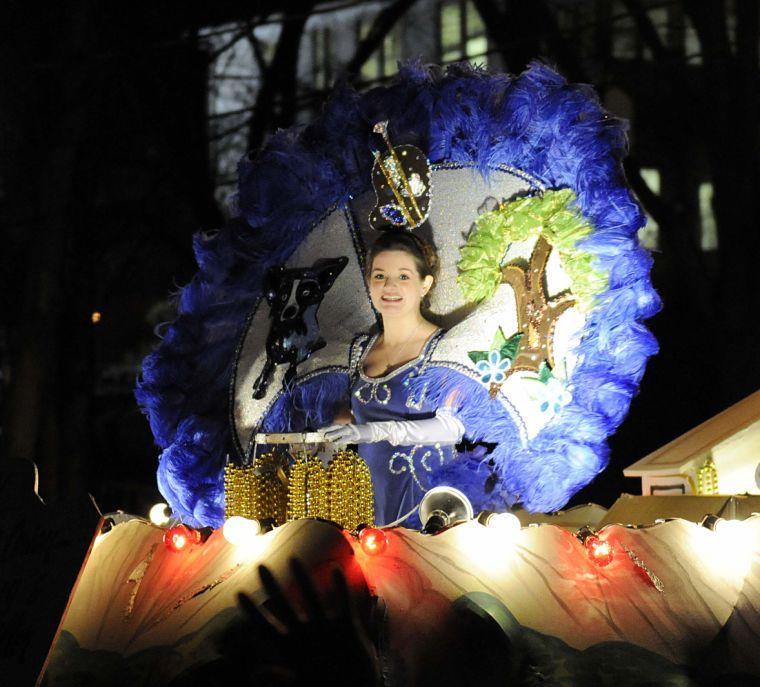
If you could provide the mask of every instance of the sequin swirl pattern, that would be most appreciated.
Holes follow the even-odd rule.
[[[374,401],[382,405],[387,405],[390,401],[392,397],[392,392],[390,386],[385,383],[367,383],[355,390],[353,394],[356,399],[361,403],[365,405]],[[383,393],[378,393],[379,388]],[[368,393],[364,392],[369,389]]]
[[[405,402],[406,408],[418,411],[422,410],[425,401],[429,383],[425,382],[418,398],[416,400],[413,392],[408,395]],[[407,389],[409,388],[410,382],[413,378],[417,376],[417,372],[414,370],[407,375],[403,382],[403,387]]]
[[[423,454],[419,459],[419,463],[423,470],[429,473],[433,473],[433,469],[427,460],[433,455],[433,448],[437,454],[439,465],[443,465],[445,461],[445,456],[440,445],[436,443],[432,448],[421,445],[414,445],[408,453],[400,451],[394,452],[389,460],[388,467],[390,474],[399,475],[408,471],[416,485],[424,492],[429,488],[420,482],[415,464],[415,455],[419,449],[425,449]],[[400,465],[396,464],[400,461]]]

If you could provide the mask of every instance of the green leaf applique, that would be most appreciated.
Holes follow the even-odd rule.
[[[543,362],[539,370],[539,381],[544,384],[548,383],[548,382],[553,376],[551,367],[545,362]]]
[[[475,364],[483,360],[487,360],[489,355],[489,351],[468,351],[468,356],[472,361]]]

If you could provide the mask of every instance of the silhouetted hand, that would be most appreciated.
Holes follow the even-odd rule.
[[[301,600],[300,613],[266,566],[259,567],[260,578],[269,598],[260,607],[244,594],[238,595],[239,603],[247,621],[237,628],[235,637],[227,635],[235,647],[234,652],[250,667],[246,672],[259,684],[280,685],[302,685],[329,680],[330,684],[338,686],[369,687],[380,684],[378,661],[367,631],[351,598],[345,576],[338,569],[332,573],[332,594],[318,593],[314,582],[299,561],[293,559],[290,563],[295,582],[295,593]],[[332,604],[326,603],[331,595]]]

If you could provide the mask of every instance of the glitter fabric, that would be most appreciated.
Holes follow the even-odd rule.
[[[403,214],[397,205],[393,204],[388,204],[381,206],[380,210],[383,217],[398,226],[403,226],[407,223]]]
[[[359,452],[369,467],[375,491],[375,522],[379,525],[391,523],[412,510],[419,502],[427,489],[432,486],[430,478],[433,472],[455,456],[454,446],[429,446],[417,445],[396,447],[384,441],[359,445]],[[429,340],[418,357],[403,365],[387,375],[376,379],[367,377],[363,371],[364,358],[378,337],[371,338],[366,344],[353,372],[352,395],[352,410],[357,423],[391,420],[418,420],[435,417],[436,406],[424,403],[424,394],[418,394],[407,381],[424,373],[426,363],[444,333],[439,330]],[[384,403],[374,395],[367,403],[358,398],[357,392],[378,386],[387,387],[389,391],[389,400]],[[412,404],[407,403],[411,398]]]

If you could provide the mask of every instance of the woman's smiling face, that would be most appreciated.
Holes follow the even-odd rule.
[[[374,306],[383,317],[409,316],[419,312],[421,299],[431,287],[433,280],[431,276],[421,278],[414,257],[404,250],[388,250],[375,255],[369,278],[369,286],[371,299]]]

